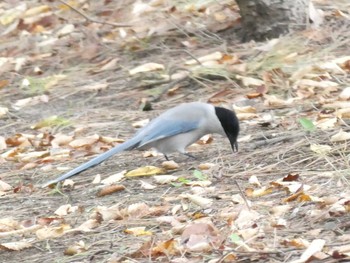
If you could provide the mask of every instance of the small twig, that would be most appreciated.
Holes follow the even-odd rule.
[[[119,24],[109,22],[101,21],[88,17],[88,16],[79,10],[62,0],[60,0],[58,1],[67,6],[74,11],[85,18],[87,20],[94,23],[104,24],[113,26],[118,27],[131,27],[131,25]]]
[[[234,181],[237,186],[244,201],[249,211],[250,211],[250,207],[245,195],[242,190],[240,186],[237,181],[238,180],[234,180]]]
[[[254,149],[262,146],[268,144],[274,144],[278,143],[282,141],[288,141],[292,139],[300,137],[305,135],[305,133],[299,133],[299,134],[284,136],[270,139],[266,139],[262,141],[254,142],[254,145],[251,147]]]

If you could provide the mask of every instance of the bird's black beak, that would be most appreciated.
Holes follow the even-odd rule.
[[[234,151],[238,152],[238,144],[236,138],[233,138],[229,137],[230,142],[233,152],[236,152]]]

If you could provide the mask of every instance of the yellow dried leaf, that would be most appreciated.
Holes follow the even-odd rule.
[[[149,236],[153,234],[151,231],[146,231],[145,229],[147,228],[143,227],[135,227],[133,228],[129,228],[124,230],[125,233],[130,234],[134,236]]]
[[[259,197],[270,194],[273,192],[273,188],[271,187],[263,187],[259,189],[247,188],[245,191],[246,195],[249,197]]]
[[[146,167],[141,167],[137,169],[130,171],[125,174],[125,177],[133,177],[146,176],[150,176],[158,174],[162,174],[165,173],[165,169],[153,166],[144,166]]]

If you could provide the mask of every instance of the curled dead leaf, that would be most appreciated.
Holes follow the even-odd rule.
[[[215,164],[211,163],[202,163],[198,165],[198,169],[203,170],[208,170],[216,166]]]
[[[110,185],[103,187],[97,194],[98,197],[103,197],[101,196],[109,195],[116,192],[120,191],[125,190],[125,186],[121,185]]]
[[[165,161],[162,163],[162,167],[166,169],[167,170],[174,170],[179,168],[179,165],[174,161]]]

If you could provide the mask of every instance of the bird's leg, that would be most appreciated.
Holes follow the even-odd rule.
[[[188,157],[192,158],[196,160],[197,158],[189,153],[185,152],[186,153],[181,153],[184,155]]]
[[[165,153],[164,156],[167,161],[169,161],[169,159],[167,155]]]

